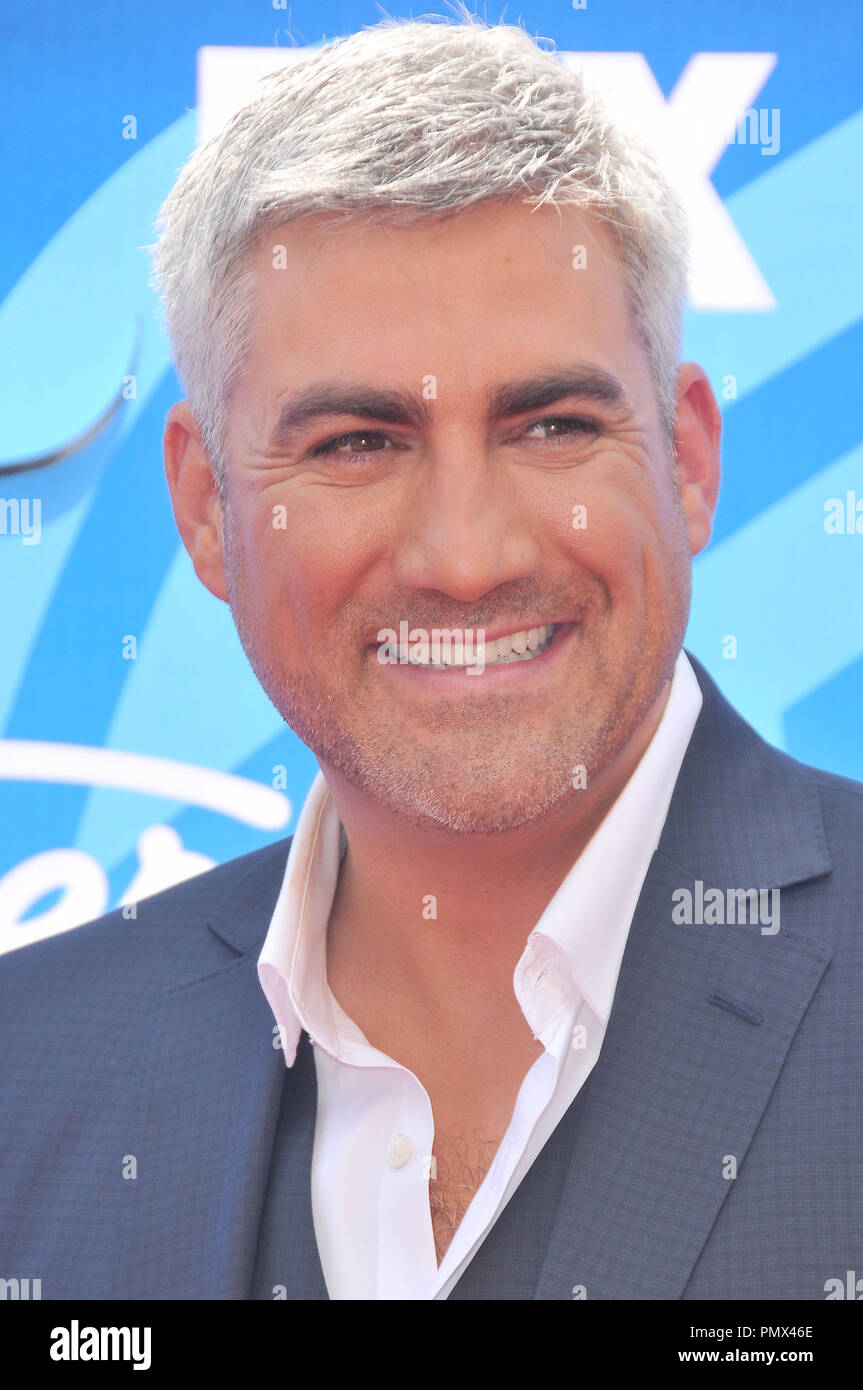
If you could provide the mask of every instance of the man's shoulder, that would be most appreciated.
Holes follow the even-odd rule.
[[[64,993],[79,988],[90,993],[125,976],[135,980],[137,988],[162,988],[195,969],[217,968],[231,954],[223,937],[208,930],[209,925],[244,923],[251,919],[265,928],[280,889],[291,840],[286,838],[227,861],[136,903],[120,906],[92,921],[0,956],[0,996],[11,1002],[34,983],[63,979]]]
[[[808,784],[818,796],[823,813],[825,834],[830,849],[834,869],[849,862],[857,868],[863,868],[863,782],[796,760],[778,750],[773,751],[791,765],[803,784]]]
[[[765,746],[769,751],[770,755],[790,773],[820,790],[824,799],[846,807],[850,814],[863,814],[863,781],[832,772],[816,765],[805,763],[773,745],[765,742]]]
[[[700,684],[704,701],[697,728],[704,723],[704,736],[701,740],[701,753],[708,745],[711,755],[725,760],[729,746],[740,752],[753,776],[767,775],[764,792],[775,789],[781,794],[795,782],[820,791],[823,800],[829,803],[844,806],[852,816],[863,815],[863,782],[800,760],[768,741],[727,698],[702,663],[687,651],[687,656]],[[710,759],[702,757],[698,763],[702,771],[709,769]],[[694,738],[693,746],[700,741]]]
[[[809,797],[821,812],[820,834],[831,872],[826,888],[846,897],[850,903],[856,903],[856,890],[848,899],[849,889],[863,888],[863,782],[800,761],[768,744],[776,763],[787,773],[783,796],[795,798],[801,807]],[[785,818],[789,819],[795,812],[786,807]],[[777,803],[777,824],[781,817],[781,809]]]
[[[843,920],[849,924],[863,869],[863,782],[804,762],[772,744],[733,706],[703,665],[687,651],[704,698],[678,776],[659,846],[665,857],[693,871],[693,877],[735,884],[818,885],[817,892],[842,905]]]

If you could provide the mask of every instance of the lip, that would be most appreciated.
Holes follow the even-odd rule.
[[[370,657],[384,674],[390,673],[394,678],[411,681],[417,690],[480,698],[483,690],[493,690],[498,693],[510,687],[528,689],[533,682],[544,681],[553,671],[582,624],[575,622],[557,624],[551,643],[541,653],[530,660],[490,665],[477,674],[470,674],[470,667],[443,670],[419,667],[410,663],[380,663],[377,658],[377,645],[371,648]],[[498,635],[502,636],[521,629],[506,628],[498,630]],[[495,640],[487,634],[486,641]]]
[[[485,635],[484,641],[490,642],[504,636],[509,636],[519,632],[527,632],[531,630],[549,626],[564,626],[546,618],[527,622],[517,622],[509,625],[499,624],[489,629],[474,628],[475,632],[483,631]]]

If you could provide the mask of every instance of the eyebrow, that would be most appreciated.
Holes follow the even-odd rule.
[[[270,446],[289,449],[312,421],[334,415],[351,415],[414,428],[427,428],[433,423],[428,399],[397,389],[379,389],[360,383],[322,381],[308,385],[283,405],[270,439]],[[583,364],[575,364],[525,379],[500,384],[487,392],[488,420],[494,422],[547,407],[572,396],[599,405],[620,416],[630,414],[632,407],[629,397],[618,377],[605,369]]]

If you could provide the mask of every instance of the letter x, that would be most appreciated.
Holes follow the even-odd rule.
[[[564,52],[560,56],[565,65],[582,69],[586,86],[602,95],[616,121],[640,136],[649,144],[688,212],[692,236],[690,302],[695,309],[714,311],[761,311],[775,308],[775,299],[709,178],[746,110],[751,107],[776,64],[775,53],[698,53],[691,57],[667,101],[643,53]]]

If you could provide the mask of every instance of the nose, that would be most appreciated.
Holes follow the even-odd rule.
[[[535,521],[513,475],[489,457],[485,443],[451,437],[433,450],[417,473],[416,485],[404,500],[393,561],[396,582],[403,587],[438,591],[462,602],[473,602],[499,585],[531,577],[539,571],[541,551]]]

